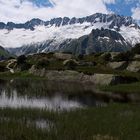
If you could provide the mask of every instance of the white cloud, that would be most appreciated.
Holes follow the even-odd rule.
[[[140,20],[140,7],[135,7],[137,8],[132,8],[132,14],[133,12],[132,17],[136,20]]]
[[[50,2],[55,6],[51,7],[38,7],[31,2],[32,1],[24,0],[0,0],[0,21],[9,22],[7,21],[20,22],[24,22],[33,18],[39,18],[45,20],[55,17],[59,17],[59,16],[63,17],[65,16],[74,17],[72,16],[80,17],[89,15],[95,13],[99,12],[103,13],[107,13],[111,12],[107,9],[106,4],[115,3],[115,0],[70,0],[50,0]]]
[[[131,10],[132,12],[132,16],[134,19],[139,21],[140,19],[140,0],[138,0],[136,6],[137,7],[133,7]]]

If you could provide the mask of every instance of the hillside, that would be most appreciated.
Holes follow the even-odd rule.
[[[0,60],[3,60],[9,58],[11,56],[13,55],[10,55],[10,53],[2,47],[0,45]]]

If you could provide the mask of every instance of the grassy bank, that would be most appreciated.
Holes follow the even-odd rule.
[[[104,86],[99,88],[104,91],[108,91],[116,93],[134,93],[132,94],[136,93],[140,93],[140,82],[136,82],[138,83],[125,84],[121,84],[112,86]]]
[[[43,110],[31,109],[0,109],[0,139],[5,140],[42,140],[99,140],[140,140],[140,123],[139,119],[140,117],[139,106],[135,105],[121,104],[114,104],[106,107],[100,108],[90,108],[83,110],[76,110],[76,111],[56,113]],[[37,128],[33,125],[29,126],[26,125],[26,120],[33,120],[42,119],[51,121],[55,125],[49,131],[46,129],[41,129]],[[2,118],[11,118],[6,120],[2,120]]]
[[[99,89],[102,91],[118,93],[140,93],[140,82],[136,82],[137,83],[123,84],[115,85],[111,86],[113,85],[105,86],[99,86]],[[47,78],[33,75],[34,74],[30,74],[26,71],[22,72],[17,72],[13,74],[9,73],[11,72],[6,72],[0,73],[0,78],[3,79],[25,79],[40,80],[47,80]],[[125,77],[125,76],[137,78],[138,80],[139,81],[140,79],[140,75],[136,73],[132,74],[133,73],[123,72],[118,75],[120,75]],[[93,71],[96,73],[100,73],[100,71]],[[112,74],[111,72],[106,72],[106,74]],[[117,74],[118,73],[113,73],[113,74]],[[85,74],[87,74],[86,71]],[[84,71],[79,71],[82,72]]]

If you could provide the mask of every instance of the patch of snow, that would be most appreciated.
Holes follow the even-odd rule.
[[[114,41],[123,45],[123,42],[120,40],[116,40]]]
[[[115,26],[113,27],[116,29],[119,27]]]
[[[140,43],[140,30],[138,29],[128,27],[124,26],[123,25],[120,29],[120,32],[119,33],[123,36],[125,40],[134,46],[135,44]]]
[[[98,39],[103,39],[110,40],[110,38],[108,37],[98,37]]]
[[[88,22],[84,22],[83,24],[77,23],[77,24],[61,26],[59,27],[53,26],[47,25],[49,26],[39,25],[41,26],[36,26],[34,31],[22,29],[14,29],[10,31],[6,30],[8,29],[0,30],[0,45],[6,48],[15,48],[20,47],[24,45],[28,45],[32,44],[41,43],[47,40],[55,40],[55,44],[57,41],[58,43],[62,42],[67,39],[76,39],[84,35],[90,34],[93,28],[94,29],[108,28],[110,23],[94,23],[92,26],[92,24]]]
[[[7,29],[1,30],[0,31],[0,45],[6,48],[15,48],[20,47],[24,45],[37,44],[42,43],[48,40],[54,40],[53,43],[55,44],[59,44],[65,40],[68,39],[76,39],[84,35],[87,35],[91,33],[92,29],[99,29],[103,28],[105,29],[109,29],[109,25],[110,25],[112,21],[104,23],[103,22],[99,22],[93,23],[85,22],[82,24],[78,23],[70,25],[61,26],[59,27],[53,26],[47,25],[49,26],[39,25],[41,26],[36,26],[34,31],[22,29],[14,29],[10,31],[6,30]],[[122,26],[120,29],[119,33],[123,36],[126,41],[133,45],[134,45],[139,42],[140,42],[140,30],[133,27],[133,25],[130,27]],[[96,18],[96,21],[100,20]],[[111,29],[115,31],[117,30],[113,29]]]

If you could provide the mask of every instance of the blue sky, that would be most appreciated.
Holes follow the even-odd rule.
[[[7,21],[20,22],[24,22],[33,18],[39,18],[44,20],[48,20],[48,19],[61,16],[62,17],[66,16],[73,17],[73,16],[80,17],[90,15],[98,12],[107,14],[110,13],[115,13],[121,15],[127,16],[131,16],[136,20],[140,20],[140,0],[0,0],[0,21],[9,22]]]
[[[52,5],[49,0],[29,0],[38,6],[39,7],[45,6],[44,7],[48,6],[52,6]]]
[[[112,9],[110,10],[120,15],[131,16],[132,14],[132,8],[136,8],[139,2],[140,1],[136,1],[134,0],[126,2],[125,0],[117,0],[115,4],[110,4],[106,6],[110,9]]]

